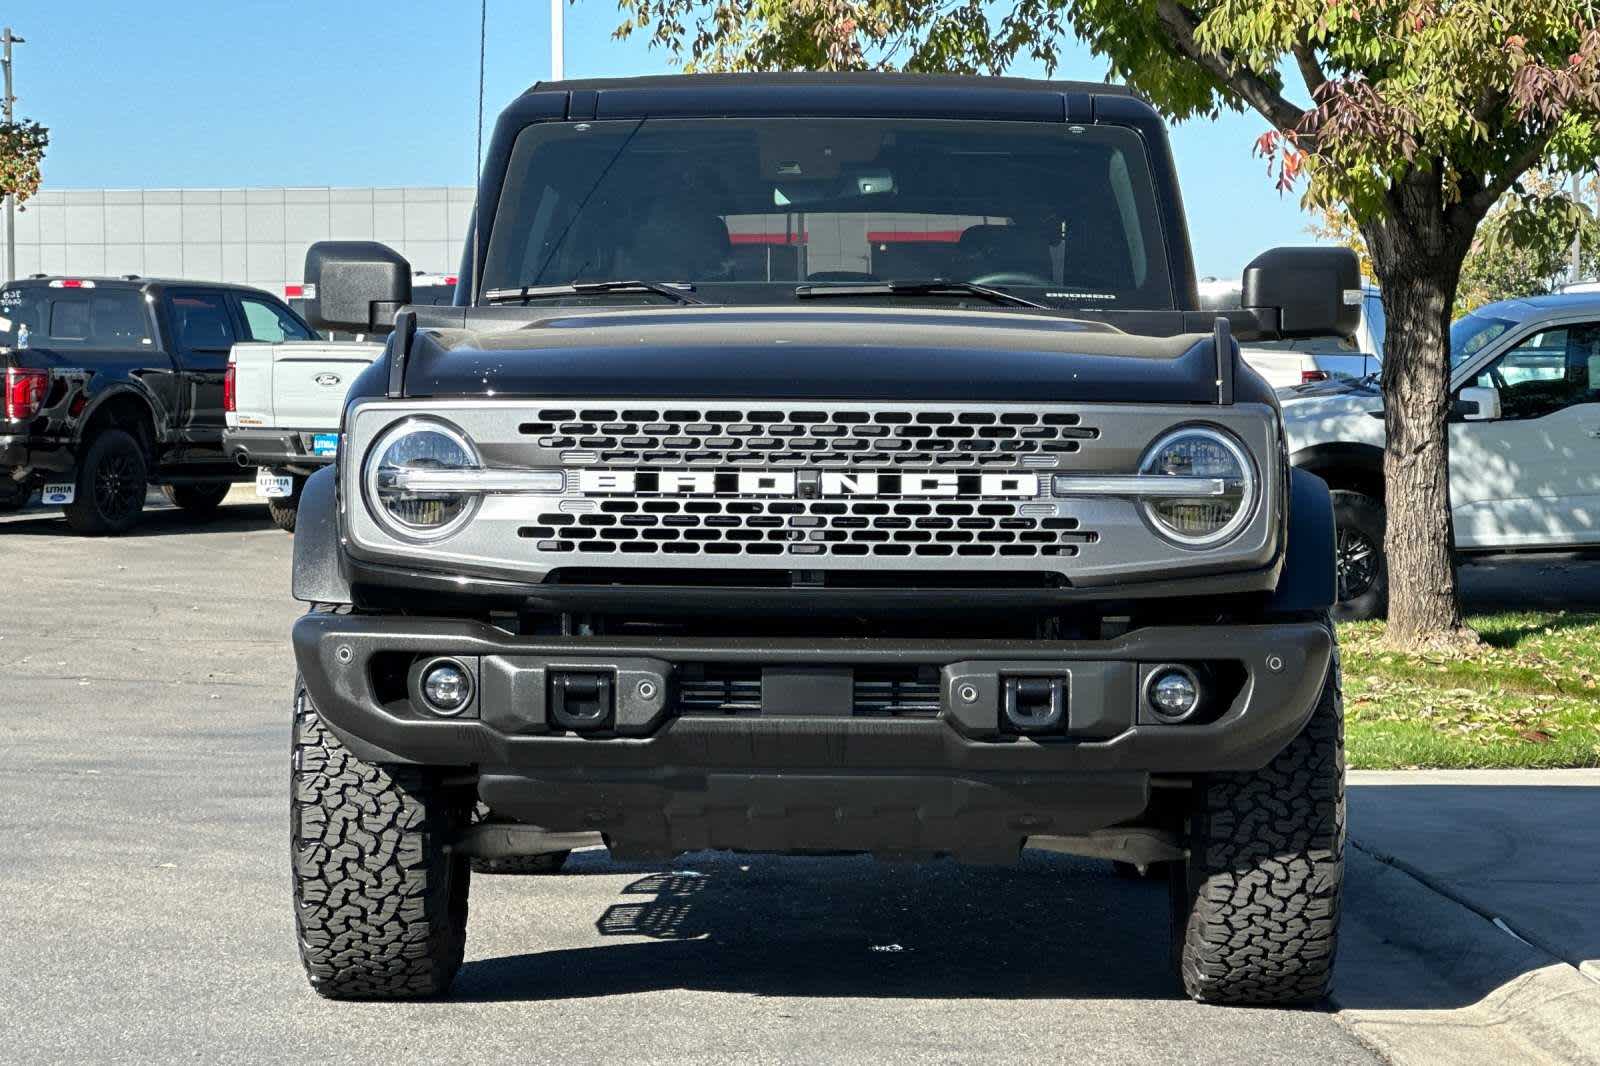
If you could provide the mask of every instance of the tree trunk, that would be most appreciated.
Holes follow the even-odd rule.
[[[1436,191],[1414,186],[1396,191],[1389,216],[1363,227],[1383,291],[1387,323],[1381,379],[1385,405],[1386,552],[1390,578],[1387,645],[1404,650],[1475,643],[1475,635],[1463,622],[1459,601],[1449,489],[1448,417],[1450,406],[1449,327],[1461,269],[1477,220],[1447,219]]]

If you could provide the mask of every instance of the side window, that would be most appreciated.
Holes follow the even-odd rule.
[[[50,340],[87,341],[91,333],[90,303],[87,299],[64,299],[58,298],[52,301],[48,335]]]
[[[302,325],[280,307],[261,299],[241,296],[239,300],[249,340],[261,342],[273,342],[307,340],[312,338]]]
[[[1530,419],[1542,417],[1576,404],[1598,401],[1593,389],[1594,372],[1600,369],[1600,324],[1582,325],[1548,329],[1525,338],[1477,376],[1474,384],[1500,390],[1502,417],[1508,419]]]
[[[220,293],[204,293],[192,292],[174,294],[169,298],[174,324],[180,347],[185,350],[225,350],[231,347],[235,339],[224,295]]]

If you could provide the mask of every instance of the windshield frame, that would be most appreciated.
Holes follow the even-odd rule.
[[[1125,290],[1122,298],[1096,302],[1077,279],[1051,280],[1049,286],[993,285],[1047,304],[1046,314],[1180,313],[1194,310],[1193,277],[1186,228],[1173,233],[1173,217],[1182,222],[1182,211],[1172,175],[1164,128],[1148,108],[1131,99],[1108,97],[1111,102],[1132,105],[1127,120],[1084,123],[1050,122],[1037,115],[1028,115],[1026,125],[1065,137],[1075,133],[1116,131],[1120,136],[1108,145],[1107,158],[1117,158],[1129,165],[1117,169],[1133,171],[1137,208],[1138,251],[1129,251],[1134,258],[1142,257],[1146,280],[1133,282],[1143,291]],[[512,276],[503,255],[498,265],[490,260],[496,253],[496,230],[511,221],[502,196],[515,194],[515,183],[506,181],[518,148],[531,133],[544,143],[543,130],[555,135],[600,123],[531,122],[513,130],[503,121],[496,133],[495,160],[485,169],[484,189],[494,193],[480,201],[484,222],[467,249],[467,266],[474,259],[485,268],[485,285],[474,284],[463,302],[482,303],[481,288],[513,288],[528,284],[557,284],[554,274],[535,280]],[[677,114],[658,120],[616,116],[617,124],[637,129],[680,121],[746,123],[793,122],[797,125],[822,118],[831,123],[850,118],[881,122],[892,127],[922,124],[1004,127],[1015,120],[929,114],[875,115],[744,114],[723,112],[717,115]],[[733,304],[793,304],[795,286],[808,284],[803,277],[727,283]],[[1004,307],[997,303],[955,293],[917,294],[916,298],[935,304],[963,297],[975,307]],[[709,282],[691,287],[709,302],[719,302]],[[649,280],[673,284],[695,279],[652,276]],[[754,300],[746,290],[767,285],[771,291]],[[930,280],[928,275],[920,272],[913,277],[891,277],[883,281]],[[513,204],[512,210],[528,211],[522,204]],[[1152,129],[1159,137],[1151,143]],[[509,192],[499,186],[513,184]],[[821,279],[810,284],[830,284]],[[952,275],[949,280],[968,280]],[[498,185],[494,171],[501,172]],[[875,294],[862,293],[864,300]],[[1158,298],[1147,297],[1154,290]]]

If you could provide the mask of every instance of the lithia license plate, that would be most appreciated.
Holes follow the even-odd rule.
[[[293,495],[293,477],[286,475],[276,475],[264,470],[258,470],[256,478],[256,496],[263,498],[284,498]]]

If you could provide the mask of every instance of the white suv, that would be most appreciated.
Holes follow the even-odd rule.
[[[1509,551],[1567,551],[1600,545],[1600,293],[1570,293],[1490,303],[1456,321],[1451,329],[1453,410],[1450,423],[1451,500],[1456,544],[1463,557]],[[1387,605],[1387,569],[1384,556],[1383,401],[1374,380],[1325,384],[1281,394],[1292,463],[1322,476],[1332,488],[1339,529],[1340,614],[1353,618],[1380,616]]]

